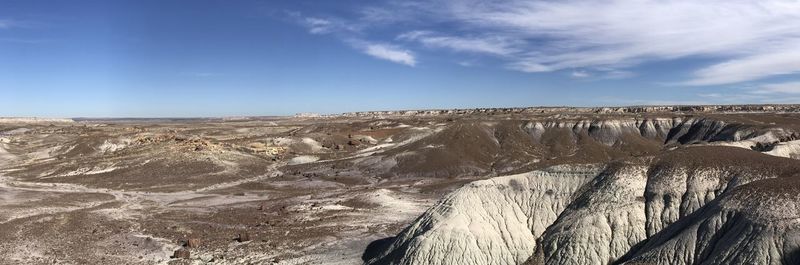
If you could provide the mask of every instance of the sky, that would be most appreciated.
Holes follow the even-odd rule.
[[[207,0],[69,1],[1,0],[0,5],[0,116],[85,117],[190,117],[268,115],[290,115],[303,112],[328,114],[354,111],[416,109],[546,106],[614,106],[676,104],[725,104],[800,103],[800,1],[791,0],[515,0],[387,1]]]

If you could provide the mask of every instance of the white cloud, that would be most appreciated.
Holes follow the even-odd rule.
[[[456,63],[459,65],[465,67],[473,67],[478,65],[479,64],[475,61],[467,60],[463,61],[460,61]]]
[[[326,19],[314,17],[303,17],[300,13],[292,12],[288,14],[293,18],[299,21],[299,23],[307,28],[311,34],[321,34],[319,35],[329,34],[335,36],[352,47],[366,54],[376,58],[393,62],[410,66],[416,66],[416,59],[414,55],[411,51],[401,48],[395,45],[371,42],[363,39],[357,33],[361,31],[362,25],[349,23],[336,19]]]
[[[402,49],[391,45],[381,44],[364,44],[362,50],[363,52],[373,57],[397,63],[404,64],[410,66],[414,66],[416,63],[416,59],[413,53],[407,50]]]
[[[782,94],[800,94],[800,80],[795,82],[776,83],[770,84],[766,84],[761,86],[757,89],[753,90],[752,93],[757,94],[773,94],[777,93]]]
[[[548,72],[556,70],[552,68],[542,64],[537,63],[530,61],[526,61],[518,61],[507,64],[509,69],[515,70],[523,72],[532,73]]]
[[[660,62],[684,58],[701,59],[710,65],[694,70],[689,80],[673,82],[685,85],[717,85],[738,83],[780,75],[800,73],[800,8],[800,0],[604,0],[446,0],[410,1],[392,1],[363,8],[348,20],[329,19],[305,22],[312,33],[351,32],[350,38],[382,37],[400,32],[395,39],[427,48],[443,49],[455,52],[484,54],[496,57],[509,69],[530,73],[583,69],[598,79],[616,79],[632,77],[636,66],[651,62]],[[402,62],[407,64],[414,55],[407,52]]]
[[[518,51],[514,47],[513,41],[503,37],[495,36],[473,37],[461,37],[440,35],[430,31],[410,31],[396,37],[401,40],[412,41],[416,41],[428,47],[437,48],[445,48],[460,52],[469,52],[484,53],[503,56],[509,55]]]
[[[623,70],[609,69],[611,70],[606,71],[604,77],[606,79],[623,79],[633,77],[637,75],[634,72]]]
[[[43,24],[39,22],[35,21],[27,20],[22,20],[16,19],[7,18],[3,19],[0,19],[0,29],[4,29],[19,28],[26,29],[37,28],[43,26]]]
[[[331,31],[332,27],[332,22],[328,20],[324,19],[311,17],[307,17],[306,19],[305,17],[305,25],[309,28],[309,32],[313,34],[323,34],[328,33]]]
[[[695,72],[695,78],[686,82],[689,85],[712,85],[736,83],[746,81],[755,80],[770,76],[800,73],[800,41],[798,41],[796,46],[789,50],[775,52],[769,53],[757,54],[720,63],[699,70]]]
[[[762,103],[766,104],[773,103],[797,103],[800,99],[800,81],[788,81],[790,82],[764,84],[753,86],[749,86],[733,89],[733,92],[722,92],[702,93],[696,95],[699,97],[706,98],[718,103],[732,104],[735,103]]]
[[[588,72],[583,70],[576,70],[571,73],[570,76],[574,78],[586,78],[591,76],[592,75]]]
[[[543,72],[574,68],[605,68],[627,69],[645,62],[660,61],[690,57],[729,61],[700,70],[690,83],[699,85],[732,83],[797,72],[799,60],[795,53],[779,53],[774,50],[783,47],[800,47],[800,1],[788,0],[739,1],[721,0],[609,0],[605,1],[587,0],[539,1],[521,0],[499,1],[469,0],[438,1],[428,10],[439,10],[435,20],[443,20],[467,31],[470,36],[489,36],[506,40],[513,45],[506,49],[519,52],[509,55],[508,68],[526,72]],[[469,51],[455,45],[435,44],[440,47],[448,47],[454,50]],[[490,39],[484,43],[494,43]]]
[[[362,29],[362,25],[349,23],[340,19],[336,18],[303,17],[300,13],[292,13],[291,16],[298,20],[300,24],[306,27],[311,34],[344,34],[356,32],[360,32]]]

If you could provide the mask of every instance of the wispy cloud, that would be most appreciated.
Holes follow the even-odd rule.
[[[779,0],[755,1],[729,1],[715,0],[707,1],[673,0],[663,1],[649,0],[633,1],[621,0],[601,1],[579,0],[553,1],[513,1],[493,2],[463,0],[445,3],[445,10],[456,20],[482,30],[498,32],[523,40],[535,40],[538,45],[529,45],[520,60],[510,64],[510,68],[525,71],[551,71],[570,68],[601,67],[625,68],[645,62],[695,56],[726,58],[743,61],[736,66],[745,71],[752,70],[747,78],[731,78],[727,80],[719,77],[712,81],[715,75],[725,76],[734,71],[724,69],[727,65],[715,66],[700,71],[696,83],[720,84],[756,79],[778,73],[794,72],[800,68],[785,61],[800,62],[795,55],[783,62],[767,59],[776,43],[800,43],[800,2]],[[759,66],[771,66],[769,70],[758,71]]]
[[[448,36],[435,33],[431,31],[411,31],[399,35],[397,39],[408,41],[416,41],[428,47],[437,48],[444,48],[459,52],[470,52],[491,54],[495,55],[506,56],[517,52],[515,45],[513,40],[498,36],[466,37]]]
[[[12,27],[13,23],[12,21],[8,20],[0,20],[0,29],[6,29]]]
[[[367,43],[359,45],[364,53],[379,59],[381,59],[410,66],[414,66],[416,63],[416,59],[413,53],[409,51],[392,45],[385,44]]]
[[[499,58],[506,68],[524,72],[547,72],[583,69],[590,73],[602,73],[595,76],[618,79],[632,77],[640,64],[686,58],[701,59],[710,65],[693,70],[690,78],[675,83],[698,86],[730,84],[762,79],[774,76],[800,73],[800,17],[800,2],[793,0],[633,0],[564,0],[560,1],[528,0],[489,1],[481,0],[451,0],[413,1],[392,1],[366,7],[339,25],[330,19],[307,21],[311,33],[329,32],[334,28],[350,25],[358,30],[360,38],[377,38],[387,43],[385,30],[375,35],[363,30],[383,25],[385,29],[397,32],[395,41],[405,41],[408,48],[415,44],[422,48],[448,50],[458,53],[483,54]]]
[[[460,61],[456,63],[459,65],[465,67],[471,67],[479,65],[479,63],[473,60],[463,60],[465,61]]]
[[[746,81],[756,80],[770,76],[782,75],[800,73],[800,50],[796,49],[800,46],[800,40],[798,40],[794,47],[790,49],[752,55],[716,64],[699,70],[695,72],[695,78],[684,83],[690,85],[714,85],[736,83]]]
[[[593,68],[591,71],[584,69],[573,70],[569,75],[571,78],[578,79],[600,80],[607,79],[620,79],[629,78],[635,76],[633,72],[622,70],[615,69],[611,68],[604,68]]]
[[[0,29],[24,28],[36,28],[44,26],[44,24],[40,22],[36,21],[27,20],[23,20],[11,18],[0,18]]]
[[[777,83],[770,84],[766,84],[762,85],[757,89],[753,90],[752,93],[757,94],[776,94],[774,93],[783,94],[800,94],[800,81],[793,82]]]
[[[724,92],[702,93],[697,94],[698,97],[708,99],[718,103],[795,103],[800,101],[800,81],[789,81],[787,82],[763,84],[754,86],[747,86],[733,89],[731,92]]]
[[[330,32],[331,28],[332,28],[332,24],[333,23],[328,20],[319,18],[307,17],[309,18],[305,18],[305,22],[309,29],[310,33],[315,34],[322,34]]]
[[[369,41],[362,38],[360,32],[364,26],[356,23],[350,23],[337,19],[332,19],[313,17],[304,17],[299,13],[290,13],[290,15],[300,22],[299,23],[307,28],[311,34],[332,35],[365,54],[375,58],[409,66],[415,66],[417,62],[416,58],[413,52],[397,45],[380,42]]]
[[[610,69],[606,70],[603,77],[606,79],[621,79],[630,78],[636,76],[634,72],[626,70]]]
[[[340,19],[332,18],[308,17],[303,17],[299,14],[295,14],[300,21],[300,24],[308,28],[310,34],[341,34],[349,32],[358,32],[361,30],[361,26],[357,24],[350,24]]]
[[[570,75],[571,77],[576,78],[587,78],[591,76],[591,74],[586,71],[582,70],[574,70]]]

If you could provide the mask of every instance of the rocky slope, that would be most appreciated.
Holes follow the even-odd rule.
[[[386,178],[445,178],[513,174],[553,165],[600,163],[631,156],[643,156],[656,155],[664,149],[688,144],[717,145],[726,145],[761,151],[775,156],[794,157],[800,156],[800,149],[794,140],[800,138],[799,130],[761,122],[738,121],[734,119],[691,117],[617,117],[601,118],[585,116],[514,120],[486,121],[460,120],[447,123],[421,124],[407,129],[416,133],[408,140],[398,139],[391,142],[384,140],[368,150],[374,151],[353,162],[362,170]]]
[[[602,172],[582,176],[576,179],[562,177],[577,174],[569,168],[560,167],[559,177],[550,175],[554,169],[474,182],[448,196],[401,233],[376,257],[367,264],[603,264],[621,262],[636,264],[794,264],[800,251],[798,211],[800,179],[794,176],[800,172],[800,164],[795,160],[771,156],[741,148],[717,146],[697,146],[680,148],[649,159],[631,159],[610,164]],[[587,170],[577,167],[578,174],[587,174]],[[522,184],[511,184],[511,180]]]
[[[625,264],[800,264],[800,210],[800,185],[797,179],[766,179],[740,186],[726,193],[718,200],[712,202],[653,236],[641,249],[635,252]]]
[[[427,211],[410,226],[400,233],[389,246],[367,263],[376,264],[515,264],[523,262],[535,248],[536,238],[555,220],[577,190],[601,169],[595,166],[559,166],[540,171],[473,182],[453,192]]]

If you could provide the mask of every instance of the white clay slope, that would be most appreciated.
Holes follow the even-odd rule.
[[[367,263],[378,264],[517,264],[524,262],[534,251],[536,240],[568,204],[575,191],[599,172],[600,168],[596,166],[557,166],[545,170],[473,182],[450,194],[426,212],[411,225],[397,236],[389,247]]]
[[[800,203],[800,196],[788,195],[800,192],[783,192],[775,196],[763,191],[748,194],[763,194],[761,198],[738,195],[732,202],[730,193],[754,183],[784,179],[800,172],[800,165],[794,160],[768,156],[754,151],[728,147],[691,147],[672,151],[655,159],[611,164],[602,173],[579,167],[560,166],[541,171],[474,182],[454,192],[424,214],[396,238],[379,256],[367,262],[374,264],[523,264],[579,264],[606,264],[631,259],[649,264],[699,264],[711,260],[710,264],[728,264],[732,261],[747,261],[753,264],[785,263],[800,252],[800,231],[797,207]],[[734,221],[737,230],[732,231],[721,225]],[[738,248],[748,249],[752,254],[736,254]],[[781,229],[787,229],[794,234],[776,234]],[[671,240],[677,235],[686,238],[681,241]],[[688,244],[695,239],[701,245]],[[705,233],[708,238],[694,238]],[[720,245],[719,240],[733,241]],[[726,157],[713,157],[722,154]]]
[[[537,264],[603,264],[617,259],[629,251],[629,249],[646,237],[644,227],[645,222],[643,193],[645,188],[647,167],[643,165],[614,165],[584,186],[577,198],[569,205],[554,224],[547,229],[542,238],[536,254],[528,263]]]

